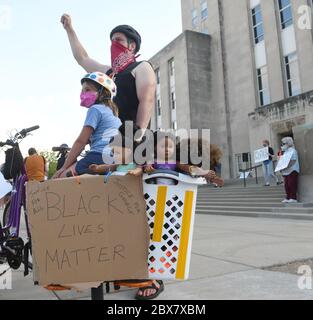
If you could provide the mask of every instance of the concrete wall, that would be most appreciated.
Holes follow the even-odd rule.
[[[295,22],[295,31],[296,37],[297,51],[299,62],[300,80],[301,84],[302,92],[306,92],[312,90],[313,90],[313,79],[312,81],[313,73],[313,35],[312,30],[302,30],[299,26],[299,22],[302,16],[298,12],[300,6],[308,5],[308,0],[292,0],[293,10],[293,14]],[[311,25],[313,28],[313,17],[311,21]]]
[[[313,203],[313,150],[312,145],[313,137],[313,121],[312,123],[302,126],[295,127],[293,130],[295,139],[296,148],[299,154],[299,158],[301,167],[301,170],[299,184],[299,200],[304,203]]]
[[[169,78],[168,61],[173,58],[175,62],[175,86],[177,102],[177,117],[178,129],[211,129],[211,142],[217,144],[222,148],[224,156],[222,160],[223,176],[229,178],[229,159],[228,138],[229,134],[227,130],[225,105],[224,94],[223,69],[220,43],[216,42],[212,45],[211,36],[200,33],[187,30],[154,56],[150,60],[155,69],[160,69],[161,87],[162,115],[162,128],[166,129],[171,128],[171,113],[169,95]],[[219,24],[217,20],[215,26],[217,33]],[[156,123],[154,119],[151,123]],[[155,129],[155,125],[151,128]]]
[[[269,84],[269,91],[271,102],[276,102],[281,100],[285,98],[286,96],[284,80],[283,69],[284,68],[282,54],[280,32],[280,23],[278,15],[276,14],[277,10],[277,6],[275,5],[275,1],[261,1],[261,6],[263,17],[263,21],[264,35],[265,45],[267,64]]]
[[[175,64],[175,72],[177,108],[177,120],[179,127],[190,129],[190,111],[188,71],[187,64],[187,59],[186,38],[185,33],[178,37],[149,60],[155,69],[160,69],[160,85],[161,99],[162,121],[162,128],[166,129],[171,128],[171,111],[170,102],[169,79],[169,68],[168,61],[174,58]],[[153,117],[155,117],[154,113]]]
[[[249,151],[249,137],[248,114],[253,111],[256,107],[254,68],[253,52],[251,44],[249,18],[249,9],[246,1],[240,0],[241,1],[224,0],[220,2],[222,4],[224,25],[224,37],[226,56],[227,81],[229,105],[230,109],[230,116],[232,144],[232,150],[233,154],[237,154]]]
[[[266,107],[257,109],[257,110],[249,115],[250,148],[252,152],[258,148],[259,148],[263,139],[267,139],[271,141],[273,147],[277,151],[281,143],[281,137],[292,134],[295,127],[309,124],[313,122],[313,91],[294,97],[276,102]]]

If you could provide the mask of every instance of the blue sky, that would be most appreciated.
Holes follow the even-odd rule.
[[[103,63],[110,63],[110,46],[109,33],[118,24],[129,24],[133,26],[141,33],[143,41],[139,60],[148,59],[160,50],[182,32],[180,0],[161,0],[155,1],[133,0],[117,0],[113,1],[97,0],[84,1],[80,0],[0,0],[0,108],[1,112],[0,121],[0,140],[5,140],[12,129],[20,129],[38,124],[42,128],[23,141],[21,146],[24,153],[28,148],[33,146],[41,150],[49,150],[52,146],[64,143],[72,144],[79,133],[83,124],[86,110],[79,106],[80,80],[85,73],[77,64],[72,56],[66,33],[60,22],[60,18],[63,13],[72,15],[73,25],[82,43],[91,57]],[[6,14],[5,28],[1,25]],[[0,153],[0,162],[3,158],[3,152]]]

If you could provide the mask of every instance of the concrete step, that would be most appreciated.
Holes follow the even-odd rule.
[[[253,186],[255,187],[248,186],[244,187],[244,185],[236,186],[229,186],[225,185],[225,186],[221,188],[217,188],[211,185],[200,185],[199,188],[200,189],[224,190],[228,189],[231,190],[242,189],[253,190],[262,188],[263,189],[276,189],[283,188],[284,186],[284,184],[276,185],[273,184],[269,186],[266,186],[262,183],[258,183],[260,184]]]
[[[293,208],[313,208],[313,203],[294,203],[288,204],[288,203],[283,205],[286,207]]]
[[[233,188],[235,189],[229,188],[198,188],[198,191],[201,192],[217,192],[221,193],[222,192],[228,193],[239,192],[237,193],[244,192],[261,192],[259,191],[266,192],[284,192],[285,189],[281,187],[269,188],[261,187],[259,188]]]
[[[238,197],[230,198],[202,197],[197,197],[197,202],[206,202],[235,203],[278,203],[282,204],[281,200],[282,201],[285,197],[283,196],[279,196],[281,197],[269,198],[248,198]]]
[[[201,185],[197,188],[200,190],[206,189],[213,190],[255,190],[262,189],[266,190],[275,189],[283,189],[284,187],[284,185],[282,184],[277,186],[277,185],[266,186],[265,187],[263,183],[259,183],[259,184],[253,187],[249,186],[245,187],[243,185],[237,186],[229,186],[225,185],[224,187],[220,188],[216,188],[211,185]]]
[[[234,190],[212,189],[214,190],[208,189],[199,189],[198,192],[200,194],[240,194],[245,193],[249,194],[262,193],[266,194],[271,193],[283,193],[286,191],[282,189],[258,189],[254,190],[248,189],[247,190],[243,189]]]
[[[292,208],[288,207],[274,208],[270,206],[268,207],[245,206],[225,206],[201,205],[197,205],[197,210],[205,210],[207,209],[211,211],[229,211],[231,212],[235,210],[238,211],[245,212],[249,211],[258,212],[277,212],[282,213],[301,214],[313,214],[313,209],[311,208]]]
[[[231,197],[240,197],[244,196],[252,198],[256,196],[263,197],[270,197],[268,196],[276,197],[280,197],[285,195],[285,193],[267,193],[269,194],[261,193],[247,193],[237,194],[233,193],[233,194],[211,193],[206,193],[200,194],[198,192],[198,197],[222,197],[226,198]]]
[[[238,195],[240,194],[234,195],[229,195],[213,194],[209,194],[203,195],[205,194],[199,195],[198,193],[197,198],[198,199],[243,199],[252,200],[260,198],[265,199],[275,198],[280,199],[283,197],[283,199],[285,198],[285,194],[270,194],[266,195],[262,194],[256,194],[250,195],[244,194]]]
[[[275,213],[271,212],[269,213],[265,212],[247,211],[231,211],[233,212],[220,210],[220,211],[204,209],[204,210],[200,209],[196,209],[196,214],[207,214],[211,215],[232,216],[244,217],[259,218],[272,218],[283,219],[304,220],[313,220],[313,215],[311,214],[301,214],[281,213]]]
[[[255,195],[248,194],[244,194],[238,195],[240,194],[234,195],[234,194],[226,196],[221,194],[208,194],[204,195],[198,194],[197,200],[198,199],[281,199],[281,202],[284,198],[285,200],[285,194],[278,194],[280,195],[272,194],[267,195],[261,194],[253,194]]]
[[[272,202],[268,202],[250,201],[244,201],[240,200],[236,201],[230,201],[227,199],[223,201],[205,200],[198,200],[197,203],[198,206],[222,206],[220,207],[227,206],[232,206],[236,207],[238,206],[242,206],[261,207],[285,207],[281,202],[281,201]]]

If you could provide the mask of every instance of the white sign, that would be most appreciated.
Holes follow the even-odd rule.
[[[287,168],[288,167],[291,160],[291,158],[293,154],[293,152],[285,152],[283,156],[279,159],[277,166],[275,170],[275,172],[278,172]]]
[[[7,264],[2,264],[4,265],[0,265],[0,290],[8,290],[12,289],[12,271],[9,265]]]
[[[251,176],[251,172],[247,171],[249,172],[244,172],[246,173],[242,172],[241,171],[240,175],[239,179],[243,179],[246,178],[246,179],[250,177]]]
[[[2,173],[0,171],[0,199],[2,198],[12,190],[12,187],[10,183],[5,180]]]
[[[255,163],[259,163],[264,161],[269,160],[269,148],[267,147],[265,148],[263,148],[255,151],[254,154]]]

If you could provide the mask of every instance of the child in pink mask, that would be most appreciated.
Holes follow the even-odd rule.
[[[89,172],[89,166],[92,164],[102,165],[103,164],[111,164],[113,160],[111,149],[109,145],[111,138],[117,134],[118,130],[121,125],[121,121],[118,117],[118,110],[116,106],[113,102],[117,90],[114,81],[106,75],[100,72],[95,72],[86,75],[81,81],[82,85],[82,91],[80,96],[81,100],[81,106],[88,109],[86,119],[81,133],[74,144],[62,168],[55,174],[54,178],[59,178],[66,177],[69,172],[79,175]],[[84,149],[87,144],[90,144],[90,150],[85,158],[77,162],[78,157]]]

